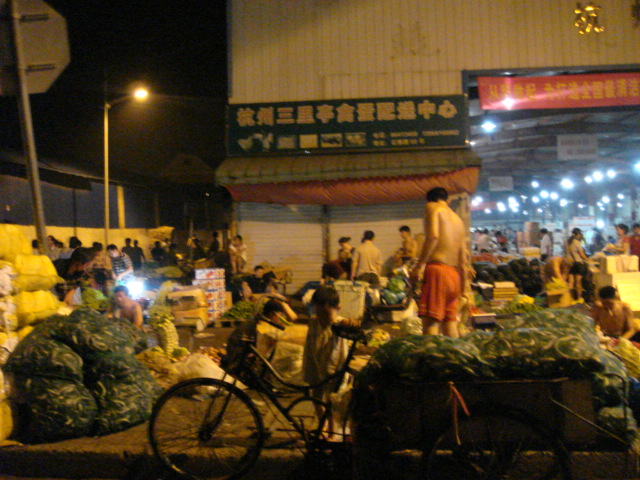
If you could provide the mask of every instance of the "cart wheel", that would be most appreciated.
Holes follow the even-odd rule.
[[[229,383],[213,379],[199,378],[178,383],[163,394],[154,406],[149,425],[149,439],[154,453],[164,466],[182,479],[208,480],[213,479],[236,479],[242,477],[254,464],[260,452],[264,439],[264,432],[262,419],[255,405],[245,393]]]
[[[456,436],[456,428],[452,425],[437,439],[430,451],[423,454],[423,466],[425,477],[430,480],[454,480],[465,479],[472,480],[525,479],[529,480],[570,479],[569,456],[561,441],[552,436],[538,425],[537,421],[524,414],[507,407],[492,405],[475,405],[471,417],[460,416]]]

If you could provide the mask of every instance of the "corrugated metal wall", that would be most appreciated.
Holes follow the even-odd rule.
[[[287,206],[267,204],[239,203],[236,215],[238,223],[238,233],[243,236],[244,241],[247,245],[248,263],[248,270],[265,261],[277,267],[289,266],[293,273],[293,283],[288,288],[287,293],[293,293],[310,280],[317,280],[321,277],[322,255],[322,206]]]
[[[631,0],[610,0],[602,3],[602,21],[606,29],[603,34],[579,35],[573,24],[575,1],[566,0],[304,0],[232,0],[231,55],[232,103],[264,102],[344,98],[459,93],[461,89],[461,70],[628,64],[640,62],[640,38],[630,15]]]

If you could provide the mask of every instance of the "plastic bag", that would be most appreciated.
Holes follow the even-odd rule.
[[[177,366],[179,381],[202,377],[207,378],[222,379],[225,374],[224,370],[217,365],[212,359],[205,355],[197,353],[194,353],[187,358],[183,363]]]
[[[21,327],[35,323],[55,314],[61,304],[51,292],[39,290],[40,291],[30,292],[24,291],[19,293],[13,297],[17,308],[17,316]]]
[[[14,262],[17,255],[30,255],[32,251],[31,245],[18,226],[10,224],[0,224],[0,258],[12,263]]]

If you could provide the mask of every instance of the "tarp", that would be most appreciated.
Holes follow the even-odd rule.
[[[462,193],[473,193],[478,183],[479,168],[471,167],[456,171],[437,174],[407,176],[300,182],[226,185],[235,201],[241,202],[274,203],[286,205],[300,204],[313,205],[358,205],[399,202],[423,199],[426,192],[436,186],[445,188],[450,195]]]
[[[345,155],[276,156],[226,159],[218,168],[216,174],[218,183],[226,187],[236,201],[262,203],[322,205],[354,205],[399,202],[423,199],[426,192],[432,187],[441,186],[447,189],[450,194],[472,193],[476,188],[481,160],[472,150],[465,148],[421,150],[402,152],[368,153]]]

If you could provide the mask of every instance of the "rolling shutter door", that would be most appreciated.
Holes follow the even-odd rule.
[[[243,237],[248,249],[248,264],[247,269],[252,271],[254,266],[266,261],[276,267],[289,267],[293,271],[292,284],[287,286],[287,293],[292,294],[308,281],[320,279],[323,259],[321,216],[322,206],[286,206],[271,204],[239,203],[237,212],[238,232]]]

